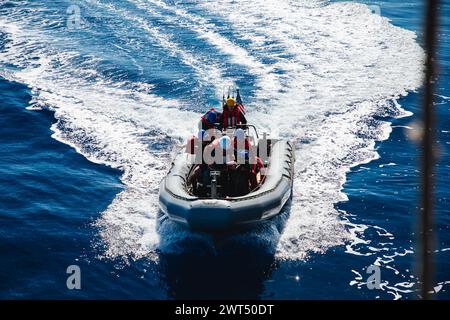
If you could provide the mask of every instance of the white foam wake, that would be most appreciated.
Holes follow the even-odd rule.
[[[392,103],[393,98],[403,95],[420,85],[422,51],[416,42],[414,33],[391,25],[387,19],[371,13],[367,6],[354,3],[313,4],[305,5],[290,1],[265,1],[239,2],[232,1],[204,2],[202,6],[229,21],[231,27],[237,35],[251,43],[249,50],[257,58],[270,58],[270,68],[276,71],[283,86],[282,90],[263,90],[257,94],[260,102],[271,101],[260,111],[250,112],[249,116],[277,136],[283,136],[297,141],[296,179],[294,189],[294,197],[289,220],[278,244],[278,255],[287,258],[301,258],[311,251],[322,251],[351,237],[342,224],[342,215],[334,207],[336,203],[347,198],[341,191],[347,172],[354,166],[378,158],[373,143],[387,138],[391,130],[389,124],[373,120],[373,115],[383,115],[386,109],[400,117],[405,114],[397,103]],[[240,19],[229,17],[228,12],[239,12]]]
[[[137,1],[131,1],[140,11],[103,1],[86,2],[114,13],[116,18],[133,23],[135,27],[147,32],[143,41],[150,41],[149,37],[159,44],[157,49],[178,58],[181,64],[190,65],[198,78],[198,84],[221,87],[223,82],[234,82],[225,63],[217,62],[215,53],[201,52],[176,42],[178,38],[167,29],[153,24],[152,17],[163,19],[172,26],[190,29],[196,33],[199,40],[207,43],[231,63],[243,66],[248,76],[257,78],[255,92],[248,100],[249,119],[271,134],[293,140],[298,150],[293,200],[288,221],[276,247],[277,256],[286,259],[303,259],[311,252],[322,252],[353,237],[342,213],[335,209],[335,204],[347,198],[341,190],[347,173],[353,166],[376,159],[375,142],[386,139],[391,131],[389,123],[374,120],[374,115],[394,114],[401,116],[405,113],[393,100],[420,85],[422,51],[416,42],[414,33],[394,26],[385,18],[372,14],[367,6],[354,3],[341,3],[258,0],[249,2],[227,0],[191,2],[177,7],[161,1]],[[159,238],[155,230],[156,218],[157,186],[167,167],[168,149],[189,133],[199,114],[186,110],[184,103],[176,99],[163,99],[152,92],[152,84],[118,83],[99,74],[97,66],[101,55],[86,57],[82,66],[77,59],[81,52],[61,49],[57,36],[26,24],[21,17],[1,17],[1,28],[10,34],[11,42],[0,55],[0,62],[5,65],[11,63],[20,66],[23,70],[9,68],[1,72],[3,76],[28,84],[35,89],[36,103],[52,107],[56,112],[55,137],[74,146],[91,160],[123,169],[125,190],[118,195],[97,222],[109,257],[130,256],[138,258],[152,253],[159,244]],[[202,10],[208,17],[199,16],[193,9]],[[117,31],[116,36],[126,38],[126,34]],[[142,10],[147,10],[149,17],[143,16]],[[239,13],[237,19],[230,12]],[[165,19],[165,11],[171,13]]]
[[[167,168],[170,148],[190,133],[198,114],[188,111],[179,110],[180,103],[175,100],[164,100],[151,93],[149,86],[138,86],[138,89],[124,89],[121,83],[112,83],[101,77],[95,69],[96,59],[90,59],[84,63],[90,67],[84,68],[72,65],[72,61],[78,58],[78,52],[59,52],[51,47],[51,39],[45,38],[45,34],[39,35],[19,24],[13,24],[9,21],[0,25],[0,27],[11,35],[11,41],[0,57],[2,63],[14,63],[14,68],[6,69],[1,73],[3,77],[29,85],[34,91],[33,108],[45,107],[54,110],[57,121],[52,128],[54,138],[71,145],[93,162],[106,164],[123,170],[122,180],[126,187],[124,191],[120,192],[96,224],[100,227],[100,236],[105,242],[106,256],[113,257],[130,255],[136,257],[146,254],[158,244],[156,233],[157,188]],[[72,72],[76,67],[80,77],[74,78]],[[96,82],[87,81],[95,74]],[[150,234],[151,242],[147,241]]]

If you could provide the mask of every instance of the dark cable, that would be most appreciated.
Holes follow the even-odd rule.
[[[435,120],[433,100],[434,82],[436,78],[436,68],[435,64],[436,46],[438,26],[438,6],[439,0],[429,0],[425,2],[426,6],[425,29],[425,44],[426,52],[423,106],[422,168],[422,188],[421,211],[421,228],[420,232],[421,242],[421,263],[420,278],[422,284],[421,289],[421,295],[422,299],[431,299],[433,290],[433,275],[434,271],[433,264],[433,210],[434,198],[433,194],[434,180],[435,151],[434,136],[434,130]]]

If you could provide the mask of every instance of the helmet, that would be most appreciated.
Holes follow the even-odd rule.
[[[241,139],[245,138],[245,131],[243,129],[239,128],[235,130],[234,135],[237,139]]]
[[[202,129],[198,132],[197,138],[200,140],[202,140],[204,138],[206,131]]]
[[[249,151],[247,150],[240,150],[238,153],[238,155],[237,160],[239,164],[246,164],[246,165],[249,164]],[[242,163],[241,162],[241,161],[245,161]]]
[[[225,150],[230,148],[231,144],[231,139],[227,136],[222,136],[224,137],[220,138],[219,143],[222,149]]]
[[[236,104],[236,102],[234,98],[228,98],[226,101],[226,105],[229,107],[234,107]]]
[[[217,119],[217,113],[214,111],[209,111],[206,115],[206,119],[211,123],[215,123]]]
[[[239,156],[247,160],[249,159],[249,151],[247,150],[242,150],[240,151],[239,152]]]
[[[208,142],[212,139],[211,138],[207,132],[205,132],[203,136],[203,142]]]

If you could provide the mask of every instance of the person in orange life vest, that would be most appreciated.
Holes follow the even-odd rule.
[[[221,173],[220,182],[222,186],[222,192],[223,196],[227,197],[232,195],[232,189],[230,171],[234,170],[236,164],[233,150],[233,144],[231,138],[228,136],[224,136],[219,139],[219,145],[223,151],[221,153],[223,165],[219,166]]]
[[[248,124],[244,114],[244,109],[241,104],[237,104],[235,98],[228,98],[224,106],[223,107],[223,111],[221,119],[222,127],[224,129],[229,127],[233,128],[240,124]]]
[[[234,156],[230,150],[232,144],[231,140],[228,136],[224,136],[219,139],[215,139],[204,148],[204,163],[195,169],[193,175],[193,181],[198,181],[203,186],[207,186],[210,181],[210,171],[219,171],[222,173],[219,177],[219,183],[222,193],[225,197],[229,192],[228,171],[230,165],[234,164]]]
[[[248,169],[250,174],[249,178],[250,182],[251,190],[255,189],[258,186],[262,179],[262,172],[263,164],[262,159],[255,155],[251,156],[253,157],[252,161],[250,161],[250,152],[247,150],[243,150],[245,151],[240,151],[240,156],[245,159],[246,166]]]
[[[231,139],[227,136],[222,136],[222,137],[214,139],[211,143],[206,146],[204,152],[204,157],[205,163],[211,166],[218,168],[223,168],[223,166],[234,161],[234,156],[232,148],[231,150],[232,144]]]
[[[246,150],[240,150],[238,154],[237,164],[235,166],[230,172],[230,181],[231,189],[230,187],[231,196],[237,197],[247,195],[252,189],[252,173],[251,166],[249,162],[249,152]]]
[[[252,146],[252,142],[247,138],[244,130],[240,128],[239,128],[234,131],[234,138],[233,140],[235,155],[236,158],[240,150],[249,150]]]
[[[215,124],[221,122],[221,113],[216,110],[212,108],[204,114],[201,118],[201,119],[199,123],[199,128],[205,130],[211,129],[215,128]]]
[[[200,129],[197,135],[198,136],[191,136],[188,140],[186,146],[186,150],[185,152],[189,154],[196,154],[197,148],[201,147],[201,148],[203,152],[204,147],[209,143],[209,140],[208,135],[206,131],[202,129]]]
[[[208,132],[202,129],[198,133],[198,137],[192,137],[188,143],[188,147],[192,148],[196,151],[192,154],[196,154],[195,163],[197,165],[193,171],[193,173],[188,180],[188,184],[192,185],[194,195],[201,196],[206,196],[207,192],[207,187],[211,166],[205,162],[203,156],[205,152],[210,152],[218,145],[218,141],[214,136],[210,138]],[[199,148],[201,149],[201,152],[197,152]]]

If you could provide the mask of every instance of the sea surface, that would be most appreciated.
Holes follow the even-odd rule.
[[[194,299],[198,298],[273,299],[414,299],[418,298],[417,245],[420,153],[416,144],[420,121],[422,70],[424,56],[422,31],[424,11],[422,0],[365,2],[264,0],[243,1],[223,0],[137,0],[21,1],[0,0],[0,299]],[[231,85],[240,86],[250,121],[273,136],[292,140],[297,148],[293,197],[278,217],[249,231],[214,235],[190,231],[158,215],[158,186],[167,171],[174,151],[195,129],[199,116],[211,106],[219,106],[223,89]],[[436,101],[438,153],[435,213],[435,267],[434,290],[438,299],[450,299],[450,157],[450,1],[442,1]],[[66,283],[68,266],[77,265],[81,271],[81,290],[68,290]],[[367,286],[368,277],[378,274],[380,282],[376,287]]]

